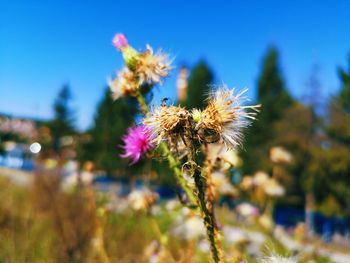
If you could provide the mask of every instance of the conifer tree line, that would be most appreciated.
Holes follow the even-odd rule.
[[[264,171],[272,175],[275,168],[269,159],[269,150],[275,146],[282,146],[293,154],[293,163],[287,167],[279,167],[278,176],[287,190],[287,197],[284,202],[296,205],[303,204],[306,193],[312,194],[319,210],[327,214],[350,214],[350,57],[348,67],[338,67],[337,72],[339,79],[339,92],[330,98],[320,114],[316,103],[308,103],[300,101],[293,97],[290,92],[291,87],[287,87],[280,63],[280,56],[276,47],[270,46],[262,60],[261,69],[256,85],[256,102],[262,104],[262,109],[258,116],[258,120],[247,130],[244,146],[239,152],[244,164],[236,170],[241,175],[253,174],[258,171]],[[166,166],[143,162],[131,168],[125,160],[119,158],[121,139],[128,127],[134,123],[137,116],[136,102],[132,100],[123,100],[113,101],[107,86],[96,110],[92,126],[83,135],[79,134],[79,143],[77,147],[78,159],[81,163],[89,160],[94,162],[97,168],[106,171],[109,176],[132,176],[141,172],[147,167],[156,170],[165,183],[172,183],[170,172]],[[69,86],[65,85],[60,92],[54,105],[54,119],[49,123],[53,139],[52,148],[58,151],[59,139],[67,135],[78,135],[74,122],[74,113],[70,106],[71,94]],[[187,98],[181,105],[190,108],[195,107],[202,108],[205,103],[203,97],[210,89],[215,79],[214,73],[203,59],[191,69],[188,81]],[[310,81],[308,89],[316,94],[316,87],[319,83],[317,76],[312,75]]]

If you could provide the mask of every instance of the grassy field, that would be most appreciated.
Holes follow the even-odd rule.
[[[33,262],[123,262],[209,262],[209,253],[203,237],[189,239],[174,231],[175,225],[184,224],[187,219],[180,216],[181,212],[168,211],[165,207],[165,203],[157,205],[157,211],[151,215],[142,211],[136,212],[127,209],[122,212],[115,212],[108,208],[108,198],[89,189],[62,191],[59,186],[59,180],[54,176],[39,176],[30,187],[16,186],[7,178],[0,176],[0,262],[12,263]],[[259,262],[247,253],[246,249],[250,241],[245,240],[230,242],[225,240],[224,245],[227,262],[235,262],[232,258],[243,258],[250,262]],[[272,237],[268,237],[258,246],[262,256],[272,251],[285,255],[292,254],[284,246]],[[222,224],[238,228],[233,212],[225,208],[219,208],[218,215]],[[308,254],[302,262],[332,262],[324,258]],[[102,243],[108,261],[99,254],[99,248]],[[316,261],[307,261],[312,257]],[[158,261],[149,260],[157,257]]]

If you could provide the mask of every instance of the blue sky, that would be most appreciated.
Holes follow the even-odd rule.
[[[280,50],[282,67],[287,84],[292,94],[299,98],[305,93],[305,84],[310,74],[312,65],[317,62],[320,67],[320,78],[325,95],[334,93],[339,87],[336,71],[336,66],[345,66],[350,49],[350,1],[303,1],[299,0],[289,1],[182,1],[84,1],[72,0],[50,1],[28,0],[29,1],[0,0],[0,111],[22,116],[48,118],[52,115],[51,106],[59,88],[66,82],[70,83],[75,97],[74,106],[77,111],[79,127],[86,128],[91,122],[96,104],[101,98],[108,77],[122,66],[122,57],[111,44],[111,40],[115,33],[124,32],[133,46],[138,49],[143,48],[147,42],[156,48],[161,47],[175,56],[175,66],[185,62],[190,67],[203,57],[214,70],[217,82],[240,88],[249,87],[253,99],[262,57],[269,43],[276,45]],[[175,96],[175,72],[159,90],[157,98]]]

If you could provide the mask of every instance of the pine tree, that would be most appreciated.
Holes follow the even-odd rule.
[[[328,132],[331,137],[339,143],[342,143],[350,146],[350,57],[349,59],[349,67],[348,72],[346,69],[340,68],[338,70],[338,75],[341,82],[341,86],[338,95],[334,97],[331,101],[329,111],[329,117],[330,121],[328,129]]]
[[[339,95],[340,102],[343,109],[346,113],[350,114],[350,57],[349,55],[349,59],[348,63],[349,63],[347,72],[346,69],[340,68],[338,70],[338,74],[340,79],[342,83],[341,85],[341,89]]]
[[[284,111],[282,117],[278,120],[274,126],[275,134],[275,143],[288,149],[293,154],[293,162],[286,167],[290,176],[290,182],[286,184],[289,196],[282,201],[286,202],[293,201],[294,206],[298,204],[303,205],[304,198],[306,195],[310,196],[304,200],[308,202],[308,210],[312,207],[313,194],[308,184],[308,171],[314,150],[320,149],[320,141],[323,136],[322,125],[322,121],[321,117],[324,112],[322,102],[321,83],[319,80],[319,65],[313,64],[311,71],[310,76],[306,84],[305,91],[305,105],[300,102],[295,102]]]
[[[136,103],[127,99],[121,99],[113,102],[109,89],[107,88],[101,101],[98,105],[92,128],[88,131],[89,141],[81,145],[79,152],[79,157],[80,161],[85,161],[90,160],[94,162],[98,168],[106,171],[110,175],[117,171],[121,173],[127,166],[127,161],[120,158],[122,141],[122,136],[126,133],[127,129],[134,121],[137,110]]]
[[[184,105],[189,109],[196,107],[199,108],[203,108],[205,105],[205,99],[210,89],[210,85],[213,82],[214,76],[211,70],[207,64],[203,59],[192,69],[189,79],[188,84],[188,90],[187,99]]]
[[[274,129],[274,126],[278,120],[280,120],[283,114],[284,110],[292,105],[293,101],[287,90],[285,83],[283,79],[279,63],[279,55],[277,49],[270,46],[263,60],[261,73],[258,79],[257,94],[257,102],[262,104],[262,109],[258,116],[258,120],[248,129],[245,146],[241,153],[244,163],[242,169],[243,173],[253,173],[260,169],[267,171],[271,168],[268,159],[268,152],[270,147],[273,146],[276,136]]]
[[[48,125],[50,127],[53,145],[54,150],[58,151],[60,146],[60,140],[62,137],[75,134],[76,131],[74,121],[75,123],[75,113],[71,106],[72,95],[70,87],[67,83],[60,90],[56,99],[53,106],[54,116],[53,120],[50,121]]]
[[[267,54],[263,60],[263,69],[259,78],[258,83],[258,102],[263,105],[263,109],[260,115],[260,119],[261,119],[272,122],[278,120],[282,114],[284,109],[290,106],[292,102],[292,99],[287,90],[281,71],[279,64],[279,55],[277,49],[273,47],[270,47],[267,52]]]

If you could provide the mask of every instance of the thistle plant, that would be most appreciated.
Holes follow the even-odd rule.
[[[109,79],[109,86],[111,90],[112,96],[115,100],[123,97],[130,96],[136,98],[143,114],[146,115],[149,110],[145,100],[142,94],[150,90],[154,85],[163,83],[163,79],[169,75],[171,67],[171,61],[168,55],[160,50],[154,53],[152,48],[148,44],[146,52],[137,52],[134,48],[130,46],[124,34],[116,34],[112,41],[114,46],[122,53],[125,63],[123,69],[118,73],[116,79]],[[163,143],[158,147],[161,151],[161,155],[165,157],[168,161],[169,165],[182,189],[186,192],[186,195],[192,207],[196,201],[194,195],[187,182],[183,176],[178,158],[172,155],[166,144]],[[133,142],[129,138],[142,136],[142,134],[130,131],[124,139],[124,157],[130,157],[133,163],[137,162],[145,152],[141,148],[139,144],[132,146]],[[147,139],[151,145],[151,142],[148,132],[144,134],[144,143],[147,144]]]
[[[131,158],[133,163],[137,162],[143,154],[150,151],[150,145],[155,147],[154,151],[160,151],[162,156],[167,159],[179,184],[185,191],[190,204],[195,206],[205,225],[208,239],[210,243],[212,260],[216,262],[223,262],[224,255],[221,243],[221,235],[215,215],[214,205],[215,201],[212,176],[213,168],[218,163],[210,161],[206,156],[210,155],[209,144],[218,144],[226,151],[242,146],[243,138],[243,130],[254,120],[259,109],[260,105],[243,105],[246,101],[245,94],[247,90],[238,92],[234,89],[230,89],[225,86],[219,87],[209,95],[206,109],[187,109],[180,106],[163,104],[149,108],[143,96],[145,85],[148,89],[158,84],[162,84],[164,78],[168,76],[171,68],[169,56],[161,51],[154,53],[152,48],[148,46],[145,52],[139,52],[130,46],[125,36],[117,33],[112,43],[122,52],[125,62],[125,66],[115,79],[110,81],[111,92],[116,100],[124,96],[133,96],[137,98],[144,116],[142,123],[146,128],[142,131],[147,142],[138,143],[128,146],[128,141],[133,141],[135,137],[129,134],[124,139],[125,144],[124,148],[125,152],[123,156]]]

